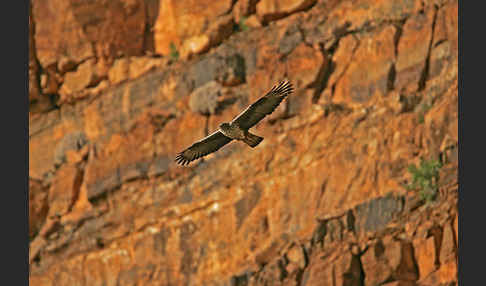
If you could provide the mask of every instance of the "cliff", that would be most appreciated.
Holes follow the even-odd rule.
[[[138,0],[94,1],[32,0],[30,10],[29,99],[29,179],[30,285],[427,285],[457,285],[458,213],[457,209],[458,129],[458,2],[454,0],[258,0]],[[174,155],[230,119],[284,78],[289,79],[297,89],[269,116],[251,130],[265,139],[255,150],[236,142],[184,168],[174,163]]]

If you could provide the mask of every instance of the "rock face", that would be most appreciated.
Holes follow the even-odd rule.
[[[166,1],[149,0],[81,1],[32,0],[30,20],[29,93],[31,104],[29,127],[29,184],[30,284],[37,285],[457,285],[458,212],[457,207],[458,82],[457,77],[458,37],[457,0],[429,1],[407,0],[385,1],[272,1],[268,0]],[[285,77],[295,84],[296,92],[252,130],[266,139],[254,150],[236,142],[184,168],[174,163],[175,154],[228,121]],[[407,171],[410,164],[420,165],[420,158],[440,160],[436,200],[424,203],[420,198],[421,189],[409,190],[405,186],[418,176]]]

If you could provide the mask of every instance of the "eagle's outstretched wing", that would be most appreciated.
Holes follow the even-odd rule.
[[[287,81],[282,81],[277,85],[272,88],[268,93],[255,102],[249,106],[241,113],[233,119],[232,123],[235,123],[243,129],[249,129],[261,120],[267,115],[273,112],[285,97],[293,92],[293,88],[291,84]]]
[[[189,147],[183,151],[177,154],[175,161],[182,165],[186,165],[190,162],[211,153],[216,151],[231,141],[232,139],[223,135],[219,130],[196,142]]]

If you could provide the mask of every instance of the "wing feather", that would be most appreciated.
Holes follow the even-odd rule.
[[[266,115],[270,114],[275,110],[285,97],[293,92],[293,88],[292,84],[287,81],[283,81],[276,85],[266,94],[255,102],[249,106],[241,113],[233,119],[232,123],[236,123],[243,129],[249,129],[263,119]]]
[[[224,135],[219,131],[214,132],[206,137],[196,142],[189,147],[183,151],[177,154],[175,160],[178,164],[185,165],[189,164],[192,161],[207,155],[218,150],[223,146],[230,142],[232,139]]]

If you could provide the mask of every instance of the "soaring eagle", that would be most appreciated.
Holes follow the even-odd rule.
[[[247,144],[254,149],[264,138],[250,133],[248,130],[260,121],[267,115],[273,112],[286,96],[293,92],[292,84],[287,81],[282,81],[274,87],[262,97],[250,105],[240,114],[228,123],[221,123],[218,130],[204,138],[198,141],[183,151],[177,154],[175,161],[182,165],[187,165],[192,161],[214,152],[233,140],[240,140]]]

